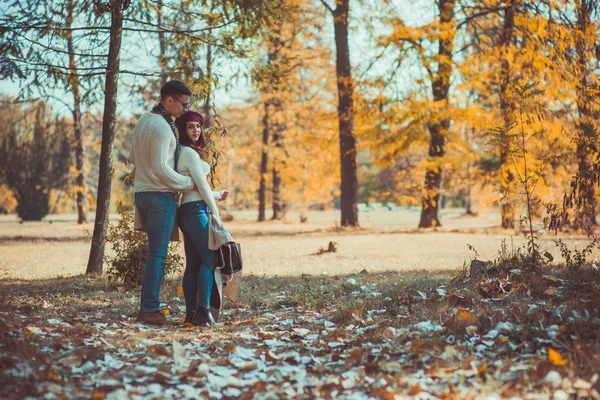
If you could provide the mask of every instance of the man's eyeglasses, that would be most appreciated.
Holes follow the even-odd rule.
[[[189,109],[191,107],[191,103],[183,103],[182,101],[175,97],[171,97],[176,100],[182,105],[184,109]]]

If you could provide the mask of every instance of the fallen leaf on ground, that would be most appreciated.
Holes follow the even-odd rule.
[[[549,349],[548,356],[549,360],[555,365],[560,366],[564,365],[568,362],[567,361],[559,352],[553,349]]]

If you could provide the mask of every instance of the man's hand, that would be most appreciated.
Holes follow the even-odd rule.
[[[225,190],[223,190],[222,193],[221,198],[220,196],[219,201],[223,201],[228,197],[229,193],[229,191]]]
[[[193,189],[189,190],[182,190],[179,192],[183,193],[198,192],[198,188],[194,182],[194,184]]]

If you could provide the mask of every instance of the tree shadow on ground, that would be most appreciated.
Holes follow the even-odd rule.
[[[399,295],[407,291],[415,291],[439,285],[448,280],[455,271],[424,271],[415,271],[367,273],[367,272],[342,275],[330,275],[326,274],[315,276],[305,274],[293,277],[244,275],[238,304],[225,304],[224,309],[247,307],[254,309],[297,306],[310,310],[315,310],[336,301],[343,301],[355,290],[368,291],[372,301]],[[32,280],[10,279],[0,281],[0,309],[13,311],[29,317],[49,315],[51,310],[57,308],[69,308],[72,312],[72,317],[86,315],[88,320],[96,322],[122,316],[134,316],[138,310],[140,288],[129,289],[115,282],[109,281],[105,276],[85,275]],[[165,280],[161,290],[161,302],[176,315],[184,309],[180,288],[182,276],[169,276]],[[383,293],[377,290],[380,285],[384,289]]]

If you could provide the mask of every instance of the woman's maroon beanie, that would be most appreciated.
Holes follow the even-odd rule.
[[[185,135],[186,131],[186,122],[198,122],[201,126],[204,120],[201,114],[195,111],[188,111],[184,113],[178,118],[177,118],[175,122],[178,129],[180,135]]]

